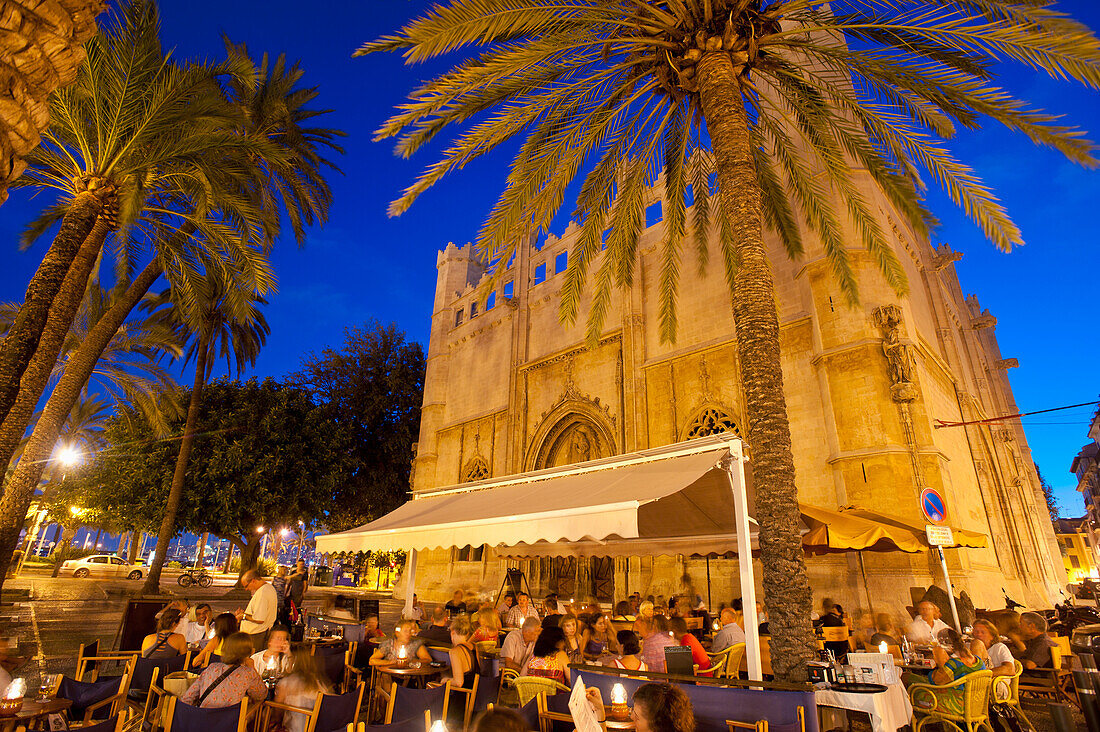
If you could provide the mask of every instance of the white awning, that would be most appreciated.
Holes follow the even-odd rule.
[[[627,455],[414,494],[413,499],[382,518],[353,530],[316,537],[318,553],[446,548],[483,545],[512,548],[497,553],[508,556],[546,556],[551,554],[597,556],[651,555],[655,553],[724,553],[736,551],[736,532],[730,478],[722,463],[729,460],[731,435],[722,435]]]

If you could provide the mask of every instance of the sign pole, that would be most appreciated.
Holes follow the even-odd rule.
[[[942,546],[936,546],[935,549],[938,555],[943,573],[955,628],[959,633],[963,633],[954,596],[953,586],[949,574],[948,568]]]

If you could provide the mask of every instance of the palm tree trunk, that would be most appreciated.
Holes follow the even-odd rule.
[[[198,546],[196,555],[195,566],[201,568],[203,565],[205,550],[209,535],[209,532],[204,532],[201,538]]]
[[[236,546],[232,539],[230,539],[230,544],[229,549],[224,565],[223,569],[223,573],[228,574],[231,570],[231,562]]]
[[[34,354],[46,324],[50,309],[74,258],[82,244],[87,238],[104,206],[103,198],[92,191],[83,191],[75,196],[62,220],[58,233],[29,284],[24,300],[7,335],[0,346],[0,420],[4,420],[16,401],[21,379]]]
[[[137,559],[142,545],[144,542],[144,532],[137,530],[136,529],[131,537],[129,546],[127,559],[130,563],[134,563]]]
[[[753,467],[763,584],[771,634],[771,660],[776,679],[792,681],[806,679],[805,663],[813,656],[814,643],[810,615],[812,602],[802,546],[790,430],[786,410],[774,285],[763,239],[762,201],[748,134],[748,121],[737,73],[728,53],[712,52],[703,55],[697,66],[698,91],[717,163],[717,176],[724,214],[729,217],[737,259],[733,293],[733,309],[739,359],[749,424],[748,439]]]
[[[168,545],[175,533],[175,522],[184,487],[186,472],[197,426],[201,401],[202,388],[205,380],[208,355],[208,338],[203,336],[198,345],[194,380],[186,420],[169,495],[165,507],[161,525],[159,530],[155,554],[149,570],[143,590],[144,595],[158,592],[161,572],[167,552]]]
[[[111,226],[106,217],[100,216],[75,256],[51,307],[37,348],[21,378],[17,399],[0,425],[0,466],[7,467],[32,418],[35,409],[47,385],[77,311],[85,295],[88,281]]]
[[[163,272],[159,264],[155,259],[134,280],[119,300],[107,311],[70,358],[41,415],[19,461],[9,479],[0,500],[0,589],[4,580],[24,517],[44,469],[60,435],[66,420],[93,371],[100,356],[130,312],[144,296]]]
[[[56,561],[52,573],[52,577],[58,578],[61,566],[67,556],[69,547],[76,530],[68,527],[63,527],[62,535],[55,550]]]

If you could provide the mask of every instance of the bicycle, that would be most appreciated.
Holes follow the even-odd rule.
[[[185,588],[195,584],[203,588],[207,588],[211,586],[213,582],[213,576],[204,568],[190,568],[183,570],[176,582],[181,586]]]

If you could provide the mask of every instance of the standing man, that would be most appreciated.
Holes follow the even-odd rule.
[[[252,597],[244,610],[238,609],[235,614],[240,622],[240,631],[250,635],[255,653],[265,649],[267,633],[274,624],[276,619],[278,601],[275,590],[272,586],[261,578],[255,569],[250,569],[243,574],[240,580],[241,585],[251,593]]]
[[[304,560],[299,559],[296,564],[294,571],[287,578],[287,596],[291,604],[288,616],[291,622],[295,622],[302,609],[302,604],[307,585],[308,571]]]

